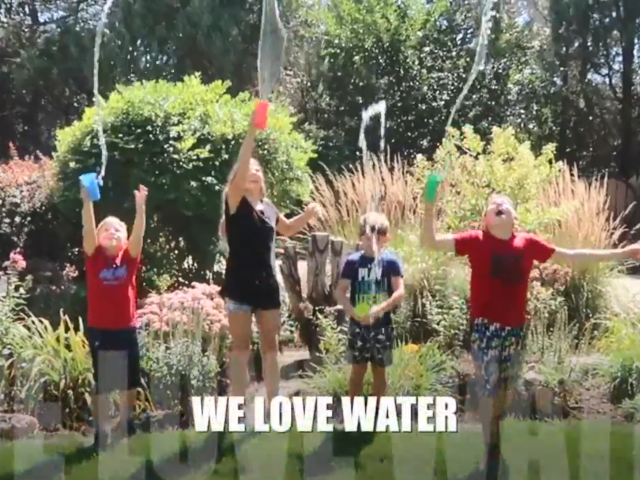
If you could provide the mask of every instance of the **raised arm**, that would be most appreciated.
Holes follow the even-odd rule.
[[[134,258],[138,258],[141,254],[143,245],[143,241],[146,225],[146,202],[148,194],[148,190],[144,186],[140,185],[137,191],[134,191],[136,208],[136,214],[131,234],[128,243],[129,254]]]
[[[247,133],[240,150],[235,168],[237,171],[227,186],[227,198],[231,212],[234,212],[243,195],[243,191],[251,165],[251,160],[255,146],[256,128],[254,124],[255,110],[252,115]]]
[[[304,213],[301,214],[290,220],[280,214],[277,226],[278,232],[281,235],[285,237],[290,237],[295,235],[304,229],[308,222],[319,215],[320,211],[319,205],[315,203],[310,203],[305,209]]]
[[[83,248],[86,255],[90,256],[94,253],[98,243],[97,236],[94,210],[92,201],[91,201],[86,189],[81,184],[81,196],[83,203],[82,212],[83,234]]]
[[[552,262],[564,264],[573,267],[580,267],[592,264],[612,262],[622,262],[628,260],[637,260],[640,255],[640,247],[638,244],[620,249],[601,250],[587,249],[565,249],[556,247],[554,252],[550,259]]]
[[[424,201],[424,208],[423,221],[421,235],[421,242],[422,246],[431,250],[450,252],[455,252],[455,238],[453,234],[438,234],[436,231],[436,220],[435,203]]]

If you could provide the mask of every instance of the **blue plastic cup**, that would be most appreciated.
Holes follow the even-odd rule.
[[[102,184],[102,180],[98,178],[98,174],[93,172],[84,174],[79,177],[81,182],[83,186],[87,191],[90,199],[93,203],[101,199],[100,191],[100,187]]]

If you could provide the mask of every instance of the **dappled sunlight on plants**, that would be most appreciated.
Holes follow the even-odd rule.
[[[596,343],[597,350],[608,358],[605,368],[605,372],[611,385],[612,395],[612,402],[619,403],[633,399],[640,394],[640,317],[636,314],[616,317],[608,321],[608,328],[606,332]]]
[[[424,158],[419,158],[416,165],[416,173],[420,179],[424,179],[427,172],[434,169],[446,172],[447,185],[442,192],[440,206],[443,215],[440,222],[442,231],[456,231],[477,226],[485,210],[487,201],[490,195],[497,192],[510,196],[516,204],[520,224],[527,230],[540,230],[558,215],[557,210],[541,211],[539,201],[540,192],[549,182],[560,174],[561,165],[554,162],[555,148],[551,145],[546,146],[539,155],[534,154],[529,143],[519,141],[513,129],[493,128],[491,140],[485,143],[469,126],[460,130],[450,129],[441,146],[434,155],[433,163]]]
[[[315,174],[311,195],[313,200],[321,205],[324,214],[316,221],[316,227],[352,242],[358,242],[358,226],[360,217],[370,210],[374,199],[378,198],[379,202],[375,210],[385,214],[390,221],[392,232],[403,227],[417,224],[419,220],[420,196],[420,180],[413,175],[407,163],[397,159],[393,161],[378,157],[367,163],[361,162],[338,173],[328,172],[324,175]]]
[[[48,320],[26,315],[22,320],[16,321],[8,331],[7,336],[3,341],[7,350],[11,353],[11,358],[5,363],[5,368],[14,370],[16,377],[16,383],[14,387],[21,398],[20,402],[24,405],[28,413],[35,413],[35,409],[44,402],[60,403],[62,408],[62,426],[73,429],[84,422],[86,409],[90,403],[90,395],[93,384],[93,373],[88,342],[84,334],[82,323],[77,326],[66,317],[62,317],[58,327],[54,329]]]
[[[387,395],[395,396],[408,395],[442,395],[451,393],[450,386],[456,374],[456,361],[454,357],[443,351],[437,343],[397,345],[393,352],[393,364],[387,370]],[[347,395],[350,367],[346,362],[347,337],[343,328],[337,326],[328,319],[321,318],[319,322],[322,328],[321,347],[323,354],[323,363],[315,372],[308,374],[305,380],[305,390],[308,394],[342,396]],[[372,393],[372,378],[370,372],[365,376],[364,387],[364,395]]]
[[[544,211],[556,209],[561,209],[563,216],[546,227],[545,233],[550,241],[561,247],[570,248],[614,248],[622,240],[626,230],[623,221],[626,212],[616,218],[610,212],[607,188],[607,177],[603,176],[587,180],[579,177],[577,169],[564,166],[560,175],[554,178],[542,191],[539,197],[540,206]]]
[[[158,295],[152,294],[144,300],[142,308],[138,312],[139,318],[150,330],[169,333],[173,335],[182,329],[195,330],[210,334],[215,334],[226,331],[228,324],[224,300],[219,294],[220,288],[214,285],[198,283],[193,283],[191,287]]]

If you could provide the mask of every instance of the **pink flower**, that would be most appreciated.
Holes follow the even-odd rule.
[[[26,262],[23,256],[19,250],[15,250],[9,254],[9,260],[3,265],[9,270],[13,272],[20,272],[26,268]]]

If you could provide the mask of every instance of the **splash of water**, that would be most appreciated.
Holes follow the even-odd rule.
[[[275,88],[281,76],[285,62],[285,49],[287,34],[279,15],[279,8],[277,0],[263,0],[262,5],[262,13],[261,28],[258,53],[258,65],[259,95],[262,100],[268,100]]]
[[[372,118],[377,115],[380,116],[380,152],[384,152],[385,146],[386,116],[387,105],[385,99],[368,107],[362,111],[362,117],[358,145],[362,149],[365,165],[370,164],[370,159],[365,136],[365,131]],[[374,262],[373,267],[377,272],[379,269],[380,253],[377,238],[377,233],[374,226],[367,226],[367,234],[371,236],[372,240],[374,255]],[[373,192],[373,196],[368,211],[376,211],[379,206],[381,194],[380,189],[378,188]]]
[[[484,0],[484,6],[481,19],[481,24],[478,39],[474,62],[471,71],[463,88],[450,114],[446,125],[447,129],[451,126],[453,119],[460,108],[464,99],[468,93],[479,72],[483,70],[485,66],[489,36],[491,31],[493,16],[494,18],[494,6],[497,0]]]
[[[386,116],[387,105],[385,99],[370,106],[362,111],[362,117],[358,146],[362,149],[365,162],[369,160],[367,145],[365,137],[365,129],[375,115],[380,115],[380,152],[384,152],[385,146]]]
[[[101,150],[101,167],[99,177],[101,180],[103,178],[106,170],[108,155],[106,140],[104,133],[103,119],[102,100],[99,94],[99,68],[100,50],[106,22],[110,11],[115,0],[107,0],[103,8],[99,22],[97,26],[94,50],[93,86],[95,107],[97,112],[95,124],[98,134],[99,142]]]
[[[385,100],[382,100],[368,107],[362,111],[362,117],[358,144],[363,153],[363,159],[366,166],[370,165],[370,158],[365,135],[365,131],[372,118],[377,115],[380,117],[380,153],[384,152],[385,147],[386,113],[387,105]],[[378,188],[373,194],[373,197],[369,206],[369,210],[374,210],[378,209],[381,193]]]

